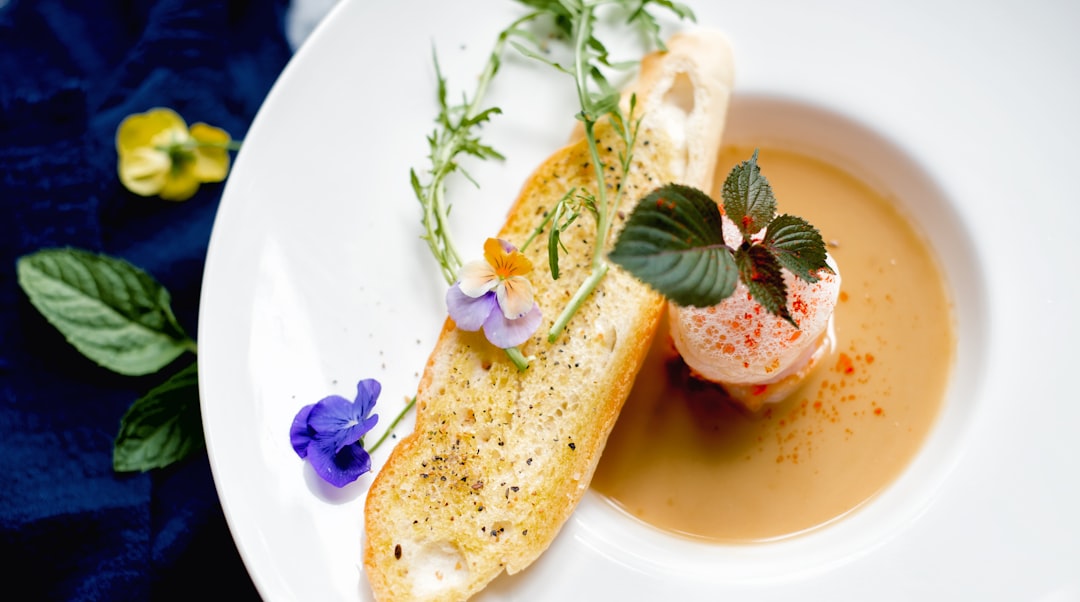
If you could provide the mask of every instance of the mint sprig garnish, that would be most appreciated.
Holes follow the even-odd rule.
[[[721,227],[721,215],[714,201],[706,194],[692,187],[673,184],[656,189],[638,203],[609,256],[611,260],[679,305],[690,306],[709,306],[732,294],[738,281],[738,269],[731,248],[725,244]]]
[[[159,372],[187,351],[197,355],[197,343],[186,334],[173,313],[168,290],[146,272],[122,259],[77,248],[48,248],[20,257],[15,265],[19,284],[34,307],[84,356],[105,368],[122,375],[143,376]],[[114,442],[113,467],[116,472],[143,471],[164,467],[188,457],[204,448],[199,402],[197,364],[193,361],[134,402],[122,418],[120,430]]]
[[[833,272],[827,263],[824,241],[817,229],[804,219],[789,215],[776,215],[777,202],[771,187],[757,164],[758,153],[755,149],[752,157],[732,168],[722,187],[724,211],[741,232],[741,241],[733,247],[724,240],[721,213],[715,201],[702,191],[684,185],[670,184],[658,188],[639,201],[609,255],[610,259],[678,305],[704,307],[718,304],[733,293],[739,280],[745,284],[753,298],[770,312],[799,327],[787,308],[787,291],[782,269],[786,269],[805,282],[817,282],[820,271]],[[766,232],[760,240],[754,238],[763,228]]]

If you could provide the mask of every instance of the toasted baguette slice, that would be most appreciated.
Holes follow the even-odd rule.
[[[595,223],[585,214],[561,237],[568,250],[561,279],[552,280],[547,268],[545,244],[533,244],[526,250],[536,269],[531,276],[546,322],[520,350],[533,359],[527,371],[520,372],[479,333],[462,332],[448,319],[418,385],[416,430],[398,444],[370,487],[365,510],[364,567],[376,600],[466,600],[502,572],[514,573],[528,566],[547,548],[585,493],[606,441],[642,363],[666,305],[662,297],[614,266],[555,343],[546,341],[546,330],[588,274]],[[673,37],[666,52],[645,56],[637,82],[625,92],[638,94],[636,114],[643,117],[631,175],[625,183],[615,180],[616,168],[612,168],[607,190],[625,186],[616,231],[637,200],[661,184],[678,182],[710,190],[733,78],[731,53],[725,38],[717,32],[702,30]],[[569,189],[594,189],[594,173],[585,141],[578,139],[555,153],[530,176],[498,236],[519,246]],[[618,139],[606,121],[596,127],[605,164],[617,165]]]

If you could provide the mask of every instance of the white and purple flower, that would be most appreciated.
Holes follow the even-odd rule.
[[[369,416],[381,391],[381,383],[372,379],[365,379],[358,382],[356,399],[352,402],[338,395],[328,396],[316,403],[303,407],[295,417],[290,429],[290,438],[292,446],[300,458],[309,460],[319,476],[336,487],[342,487],[354,481],[363,474],[371,470],[371,457],[364,448],[362,439],[378,422],[378,414]]]
[[[446,301],[449,314],[459,328],[466,331],[475,331],[482,328],[487,339],[493,344],[504,349],[518,346],[527,341],[540,324],[542,318],[540,309],[535,302],[532,284],[526,276],[533,268],[531,261],[509,243],[500,239],[488,238],[484,246],[484,259],[471,262],[462,267],[458,282],[447,291]]]

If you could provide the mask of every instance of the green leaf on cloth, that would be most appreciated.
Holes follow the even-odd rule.
[[[103,367],[124,375],[142,375],[156,372],[170,363],[186,350],[194,350],[195,344],[185,333],[173,314],[168,291],[148,274],[123,260],[72,248],[54,248],[41,250],[17,259],[18,282],[34,306],[83,354]]]
[[[117,472],[145,471],[166,466],[183,459],[205,447],[199,403],[197,364],[193,362],[165,382],[134,402],[122,418],[120,431],[114,444],[113,467]]]

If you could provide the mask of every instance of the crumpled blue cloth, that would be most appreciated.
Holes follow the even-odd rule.
[[[33,308],[16,283],[15,259],[44,247],[73,246],[121,257],[148,271],[171,291],[176,315],[188,333],[195,337],[203,262],[222,184],[204,185],[190,201],[176,203],[133,195],[118,184],[114,132],[124,116],[160,106],[173,108],[190,123],[204,120],[242,140],[254,115],[292,53],[283,33],[287,0],[0,0],[0,475],[0,545],[8,591],[29,590],[31,600],[84,600],[259,599],[225,524],[205,453],[178,465],[149,473],[117,474],[111,468],[112,446],[122,415],[132,402],[186,363],[180,359],[161,374],[137,378],[115,375],[82,357]]]

